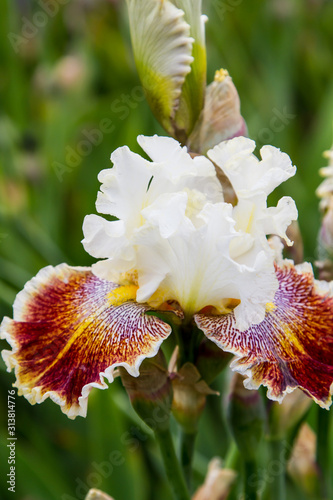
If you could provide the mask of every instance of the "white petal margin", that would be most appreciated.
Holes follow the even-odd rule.
[[[92,274],[89,268],[71,268],[64,263],[54,268],[49,266],[41,270],[25,287],[18,295],[14,304],[14,319],[4,318],[0,328],[0,337],[7,340],[13,351],[3,350],[2,355],[9,371],[15,369],[17,393],[25,396],[31,404],[40,403],[49,397],[60,406],[62,411],[70,418],[86,415],[88,396],[92,388],[107,389],[105,380],[112,383],[114,370],[118,366],[122,366],[134,377],[139,376],[139,368],[143,360],[156,355],[162,342],[171,332],[171,327],[155,317],[144,313],[151,308],[144,304],[138,304],[134,302],[137,287],[133,285],[121,287],[113,283],[101,280]]]
[[[228,177],[239,199],[249,197],[262,192],[268,196],[277,186],[291,177],[296,174],[296,168],[292,164],[289,156],[273,146],[263,146],[260,151],[262,160],[260,161],[253,153],[255,146],[255,142],[249,139],[242,137],[237,137],[227,141],[222,142],[207,153],[208,157],[217,164]]]
[[[205,24],[208,18],[200,13],[202,13],[202,0],[172,0],[176,7],[184,11],[185,15],[185,19],[190,26],[191,30],[191,34],[194,38],[196,42],[202,46],[205,46]]]
[[[184,12],[176,7],[168,0],[127,0],[131,35],[134,55],[139,75],[146,93],[148,102],[156,116],[168,132],[172,132],[172,121],[178,106],[183,84],[187,75],[191,70],[191,65],[193,61],[192,52],[193,39],[190,35],[190,26],[184,21]]]

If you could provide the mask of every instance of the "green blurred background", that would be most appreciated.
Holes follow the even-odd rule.
[[[0,316],[12,314],[12,304],[16,294],[42,266],[66,262],[73,265],[91,265],[92,259],[81,246],[83,217],[95,211],[94,205],[98,188],[97,173],[108,166],[110,154],[117,147],[126,144],[138,153],[137,134],[163,133],[143,99],[132,55],[124,0],[2,0],[0,7],[0,282]],[[215,70],[223,67],[228,69],[238,89],[250,134],[259,144],[270,143],[288,153],[298,168],[297,176],[281,187],[276,196],[289,194],[297,201],[307,260],[314,261],[319,220],[318,203],[314,191],[319,183],[318,168],[325,164],[321,153],[332,144],[333,95],[333,2],[329,0],[204,0],[204,11],[207,15],[208,81],[212,80]],[[87,485],[102,488],[119,500],[168,500],[171,494],[164,482],[159,456],[148,430],[141,425],[130,408],[120,384],[116,381],[108,391],[95,391],[90,396],[88,418],[71,421],[50,401],[34,408],[23,398],[16,397],[17,435],[16,493],[8,493],[5,475],[7,471],[7,393],[14,379],[13,374],[7,374],[1,359],[0,370],[0,450],[1,470],[0,497],[24,500],[82,499]],[[226,443],[218,400],[210,403],[202,424],[196,461],[196,481],[202,481],[209,458],[224,454]],[[290,499],[304,498],[303,493],[290,487]],[[110,451],[118,451],[111,461]]]

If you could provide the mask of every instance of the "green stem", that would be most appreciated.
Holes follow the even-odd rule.
[[[330,498],[330,484],[331,472],[329,454],[330,432],[330,412],[319,407],[318,406],[317,423],[317,442],[316,459],[319,471],[319,479],[320,497],[325,500]]]
[[[231,442],[229,429],[228,429],[225,416],[223,412],[223,408],[221,404],[221,397],[210,397],[212,398],[207,398],[207,402],[205,411],[208,416],[209,420],[209,424],[211,428],[219,438],[219,455],[223,458],[225,458],[229,448]],[[226,390],[223,383],[223,386],[215,380],[214,382],[210,384],[211,388],[222,394]],[[237,448],[235,444],[236,450]]]
[[[238,448],[235,442],[233,441],[232,441],[226,454],[224,467],[227,469],[231,469],[236,470],[238,462],[240,455]]]
[[[192,464],[195,445],[196,433],[187,433],[182,430],[181,437],[181,462],[186,482],[189,489],[191,489],[192,473]]]
[[[256,463],[253,459],[253,461],[244,461],[244,496],[246,500],[257,500],[258,496],[257,493],[258,475]]]
[[[181,325],[174,327],[174,331],[179,349],[179,353],[178,366],[180,367],[187,362],[195,364],[197,353],[198,348],[203,335],[201,331],[197,327],[191,323],[186,323]]]
[[[162,431],[155,431],[155,438],[159,444],[163,460],[166,473],[170,486],[173,491],[175,500],[190,500],[190,497],[180,465],[176,455],[170,431],[169,429]]]
[[[286,440],[279,438],[272,438],[268,440],[270,452],[270,459],[267,472],[269,473],[268,486],[270,491],[269,496],[269,500],[286,500],[286,467],[287,463],[286,454]]]

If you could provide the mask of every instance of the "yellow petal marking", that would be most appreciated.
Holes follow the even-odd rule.
[[[270,313],[274,311],[277,307],[273,302],[269,302],[267,303],[266,304],[266,308],[265,306],[266,313]]]
[[[138,289],[138,286],[134,285],[128,285],[124,286],[121,286],[115,289],[111,292],[109,293],[108,298],[110,302],[110,305],[114,306],[118,306],[121,305],[126,302],[131,301],[136,299],[136,293]]]

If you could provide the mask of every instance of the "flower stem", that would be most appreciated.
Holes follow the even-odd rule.
[[[330,493],[330,489],[331,471],[329,455],[330,431],[330,412],[319,407],[318,406],[317,423],[317,442],[316,459],[319,471],[319,477],[320,497],[324,500],[331,498]]]
[[[182,431],[181,436],[181,462],[186,482],[189,489],[191,489],[192,473],[192,464],[195,445],[196,433],[187,433],[184,431]]]
[[[162,456],[167,477],[168,477],[169,483],[174,495],[175,500],[190,500],[190,497],[180,465],[176,455],[171,435],[169,428],[168,430],[159,431],[155,431],[155,438],[159,444]]]
[[[258,496],[257,495],[258,475],[257,470],[257,466],[255,460],[249,461],[244,461],[244,498],[247,500],[257,500]]]
[[[232,441],[226,454],[225,459],[225,465],[224,465],[226,469],[232,469],[236,470],[240,455],[238,448],[235,442],[233,441]]]
[[[270,458],[268,470],[270,476],[268,481],[269,485],[269,500],[286,500],[286,473],[285,469],[287,464],[286,455],[286,440],[279,438],[271,438],[269,440]]]

